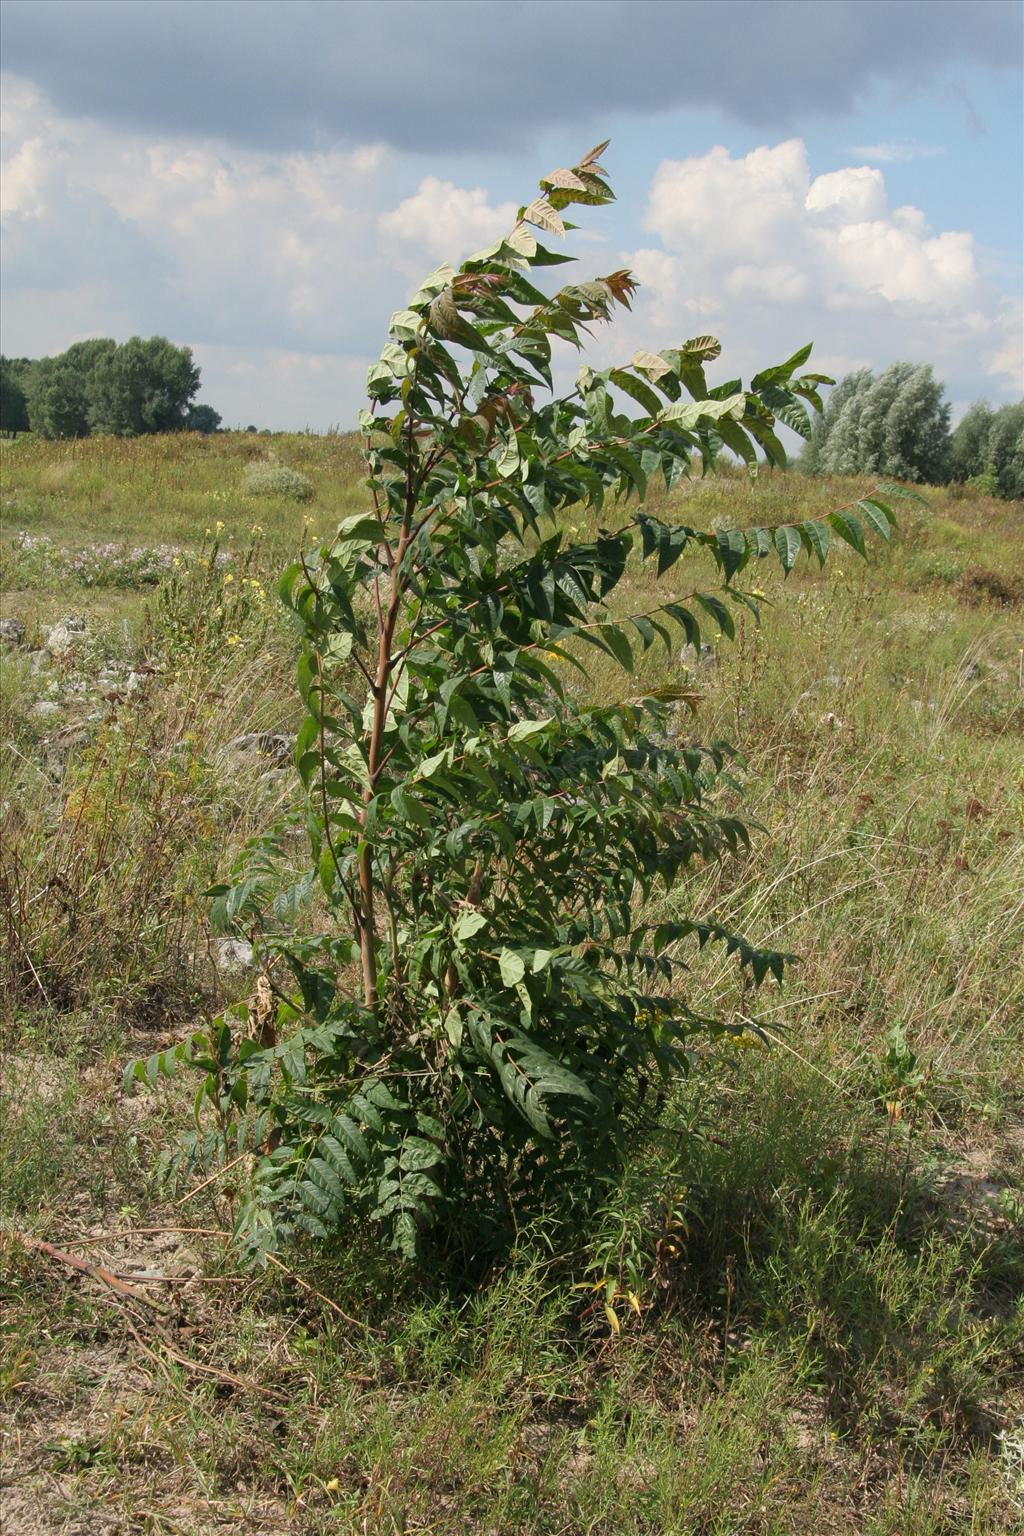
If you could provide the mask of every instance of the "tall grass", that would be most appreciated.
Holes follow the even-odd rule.
[[[1018,1465],[1024,1437],[1024,833],[1022,611],[998,584],[1017,576],[1024,529],[1021,507],[943,491],[903,522],[892,552],[764,580],[765,622],[709,658],[648,656],[645,683],[695,678],[703,699],[693,731],[743,745],[745,810],[761,827],[752,852],[695,876],[670,913],[714,914],[799,957],[786,990],[747,997],[729,965],[701,959],[689,977],[690,1003],[752,1019],[765,1034],[700,1048],[652,1134],[599,1211],[553,1209],[491,1268],[414,1275],[385,1265],[359,1245],[293,1259],[317,1296],[278,1272],[238,1278],[223,1239],[244,1170],[168,1195],[154,1171],[190,1110],[183,1093],[138,1100],[120,1091],[123,1060],[178,1036],[228,990],[252,985],[212,965],[203,891],[254,834],[297,801],[293,775],[230,745],[241,732],[293,729],[294,638],[283,622],[220,617],[254,521],[265,528],[259,583],[302,543],[304,517],[320,531],[361,504],[351,439],[274,438],[276,460],[310,477],[316,496],[302,508],[241,494],[243,468],[268,455],[267,439],[226,437],[3,444],[5,610],[27,621],[31,642],[70,610],[87,616],[88,642],[53,667],[5,650],[0,728],[4,1016],[4,1298],[0,1406],[9,1433],[7,1519],[13,1530],[44,1500],[52,1530],[80,1528],[100,1508],[111,1530],[324,1532],[775,1533],[830,1531],[892,1536],[1005,1533],[1024,1515]],[[19,565],[10,541],[21,528],[75,548],[97,541],[183,545],[197,558],[219,521],[233,566],[197,566],[162,591],[82,585]],[[856,496],[859,484],[777,476],[756,487],[731,476],[680,490],[669,511],[702,526],[813,515]],[[155,1320],[17,1243],[14,1227],[127,1272],[178,1273]],[[636,1294],[640,1310],[617,1299],[618,1335],[590,1300],[595,1276]],[[98,677],[134,666],[142,686],[98,691]],[[599,665],[588,686],[605,697],[629,684]],[[629,602],[649,579],[636,568]]]

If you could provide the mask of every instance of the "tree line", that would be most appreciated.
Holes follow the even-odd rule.
[[[80,438],[95,434],[130,436],[185,430],[212,432],[218,430],[222,418],[211,406],[193,403],[200,385],[200,371],[189,348],[176,346],[162,336],[134,337],[120,345],[108,337],[77,342],[60,355],[38,359],[0,357],[0,429],[6,436],[29,430],[45,438]]]
[[[972,404],[954,431],[950,429],[951,408],[930,365],[897,362],[878,375],[866,368],[847,374],[833,390],[823,415],[816,421],[799,465],[810,474],[879,474],[899,480],[934,484],[971,483],[987,493],[1011,499],[1024,498],[1024,400],[994,409],[984,400]]]
[[[981,400],[972,405],[954,431],[950,427],[951,408],[930,365],[898,362],[877,375],[867,368],[848,374],[836,385],[800,459],[800,467],[809,474],[879,474],[898,480],[932,484],[971,483],[987,493],[1011,499],[1024,499],[1024,400],[996,408]],[[108,338],[78,342],[58,356],[36,359],[0,357],[0,429],[6,436],[29,430],[45,438],[76,438],[96,434],[131,436],[183,430],[215,432],[222,418],[210,405],[194,403],[201,376],[190,349],[156,337],[134,337],[120,345]]]

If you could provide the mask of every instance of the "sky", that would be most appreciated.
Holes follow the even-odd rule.
[[[51,355],[86,337],[161,334],[192,348],[202,372],[201,396],[232,425],[320,431],[353,425],[389,319],[428,269],[463,258],[505,232],[546,171],[576,162],[597,140],[613,140],[604,160],[618,199],[610,208],[582,210],[570,246],[580,280],[628,265],[642,281],[633,312],[596,333],[587,359],[599,368],[709,332],[722,340],[721,377],[748,376],[813,340],[815,367],[835,375],[905,359],[933,363],[958,416],[973,399],[1021,398],[1024,7],[1015,0],[203,0],[6,0],[2,10],[2,349],[9,356]]]

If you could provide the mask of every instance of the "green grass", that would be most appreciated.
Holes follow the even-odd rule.
[[[222,519],[231,534],[243,539],[254,522],[264,525],[273,554],[291,554],[301,540],[305,519],[322,528],[360,507],[359,481],[361,473],[356,441],[352,436],[322,437],[300,435],[267,439],[245,434],[220,434],[209,436],[190,435],[143,440],[95,438],[57,443],[27,438],[4,443],[3,522],[10,532],[44,533],[76,547],[92,541],[122,540],[131,544],[199,543],[205,529]],[[314,500],[301,504],[284,497],[246,494],[246,468],[262,462],[278,463],[305,475],[314,483]]]
[[[264,586],[304,537],[361,506],[352,439],[227,437],[3,446],[3,612],[25,620],[31,641],[69,611],[87,616],[88,640],[57,667],[4,650],[1,714],[4,953],[2,1411],[6,1528],[27,1532],[522,1533],[605,1536],[869,1533],[873,1536],[1001,1535],[1024,1521],[1024,751],[1023,610],[1013,602],[1024,532],[1021,506],[937,491],[865,565],[844,549],[826,570],[764,576],[765,618],[707,664],[650,654],[644,681],[677,681],[688,664],[703,695],[695,732],[737,740],[746,754],[745,811],[762,826],[751,854],[695,876],[671,910],[716,915],[800,957],[785,990],[745,996],[730,964],[702,959],[688,981],[692,1004],[757,1018],[774,1044],[705,1046],[676,1096],[665,1137],[641,1148],[604,1213],[550,1213],[480,1282],[439,1267],[413,1276],[356,1239],[340,1254],[285,1256],[292,1274],[241,1275],[218,1232],[231,1223],[233,1174],[168,1194],[157,1165],[191,1112],[189,1085],[142,1097],[121,1091],[123,1062],[180,1036],[203,1010],[247,985],[211,965],[202,893],[248,837],[298,800],[293,778],[228,745],[243,730],[294,729],[293,636],[270,604],[243,607],[197,563],[216,524],[236,557],[261,523]],[[676,493],[670,514],[702,526],[815,515],[856,497],[862,485],[776,476],[755,487],[732,475]],[[86,585],[13,547],[21,529],[74,551],[102,542],[182,547],[172,608],[153,586]],[[624,1307],[617,1337],[580,1287],[622,1231],[643,1273],[641,1317]],[[176,1276],[143,1285],[161,1305],[151,1309],[20,1243],[20,1232],[119,1271]],[[268,453],[313,480],[315,497],[304,505],[242,494],[244,467]],[[95,691],[99,674],[145,667],[137,692]],[[633,686],[599,663],[588,687],[605,695]],[[681,1215],[653,1261],[667,1192]],[[224,624],[200,631],[198,603],[225,605]],[[637,567],[622,601],[642,607],[649,577]]]

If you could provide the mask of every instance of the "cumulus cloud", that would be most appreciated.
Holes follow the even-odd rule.
[[[639,312],[661,330],[674,322],[675,331],[709,330],[722,336],[730,366],[748,368],[774,360],[777,350],[817,337],[820,362],[838,372],[860,364],[881,365],[899,356],[932,361],[955,376],[992,376],[1010,391],[1022,388],[1012,344],[1019,328],[1019,312],[983,281],[973,235],[964,231],[932,232],[922,211],[914,206],[889,207],[883,171],[867,165],[812,174],[803,140],[792,139],[736,157],[719,146],[705,155],[661,163],[652,182],[646,224],[663,249],[642,248],[632,261],[650,291]]]
[[[5,156],[2,173],[5,256],[5,331],[8,349],[40,350],[68,345],[67,312],[82,305],[74,331],[112,329],[164,330],[178,339],[292,350],[361,352],[372,345],[374,319],[384,315],[393,293],[374,227],[386,152],[378,147],[273,156],[216,145],[121,134],[60,116],[36,91],[13,91],[5,115]]]
[[[520,0],[512,7],[503,0],[286,0],[145,0],[5,0],[5,67],[40,83],[63,111],[151,133],[219,137],[230,142],[276,149],[307,149],[327,141],[377,139],[410,151],[516,147],[544,129],[624,112],[646,115],[679,107],[713,108],[766,131],[792,129],[797,112],[832,115],[849,109],[873,82],[898,80],[905,87],[973,62],[997,69],[1020,67],[1022,21],[1020,7],[1001,0],[830,0],[826,5],[797,0],[672,0]]]
[[[188,309],[205,333],[220,340],[262,342],[278,346],[343,347],[365,340],[366,293],[376,291],[380,271],[370,218],[380,151],[366,150],[272,157],[178,144],[140,145],[118,156],[112,166],[94,175],[93,184],[118,215],[173,250],[177,296],[188,295]]]
[[[466,253],[492,243],[512,227],[518,206],[510,201],[491,208],[485,188],[462,188],[450,181],[428,176],[422,180],[416,193],[400,202],[396,208],[379,215],[378,228],[383,237],[406,248],[398,254],[403,265],[411,265],[413,277],[421,275],[422,253],[426,252],[438,261],[463,259]]]
[[[140,286],[150,289],[159,285],[167,272],[164,258],[139,227],[124,219],[109,201],[76,176],[74,138],[47,113],[36,92],[23,88],[7,92],[3,117],[3,139],[6,150],[0,170],[0,208],[4,240],[4,292],[10,296],[26,290],[40,297],[42,309],[59,310],[67,287],[88,290],[106,286],[113,293]],[[18,332],[21,305],[8,312]]]
[[[737,273],[779,264],[806,277],[805,284],[784,283],[780,302],[802,302],[812,287],[831,308],[843,309],[876,295],[890,302],[904,298],[917,303],[965,296],[977,282],[972,237],[964,232],[929,237],[923,213],[909,206],[889,213],[883,172],[871,167],[846,168],[811,177],[804,141],[794,139],[735,158],[719,146],[703,156],[661,163],[653,179],[646,223],[667,248],[699,271],[715,270],[727,289]]]
[[[163,334],[193,347],[203,370],[203,394],[231,419],[294,427],[352,420],[368,363],[408,277],[391,261],[375,223],[388,196],[392,156],[379,146],[272,155],[220,144],[119,133],[59,114],[36,90],[23,85],[9,91],[5,102],[2,223],[4,240],[3,329],[6,352],[35,356],[56,352],[89,335]]]
[[[486,190],[434,177],[421,178],[406,197],[410,174],[395,165],[394,153],[377,144],[276,154],[210,141],[122,132],[59,113],[35,87],[15,81],[4,103],[4,158],[0,173],[5,261],[2,301],[5,351],[34,356],[56,352],[89,335],[163,334],[193,347],[203,373],[203,394],[233,421],[294,427],[352,421],[362,397],[366,366],[382,344],[388,315],[431,264],[456,259],[500,236],[515,220],[516,204],[490,199]]]
[[[293,428],[351,421],[362,398],[365,366],[379,349],[388,315],[427,266],[485,245],[509,227],[516,209],[485,186],[429,175],[378,143],[276,152],[171,134],[129,133],[61,113],[33,86],[9,88],[4,109],[3,211],[5,279],[2,291],[5,351],[38,357],[90,335],[164,334],[194,347],[203,370],[204,395],[230,420]],[[598,365],[628,357],[635,344],[663,346],[708,330],[722,337],[729,372],[748,374],[810,338],[818,340],[818,363],[836,374],[905,357],[935,362],[959,398],[1020,389],[1019,325],[982,275],[980,253],[967,231],[931,230],[921,208],[889,205],[884,173],[876,164],[811,171],[804,141],[791,137],[738,157],[724,149],[660,164],[650,185],[644,246],[585,259],[579,275],[631,264],[643,284],[636,312],[594,333],[593,354]],[[601,215],[573,241],[615,228],[613,215]]]

